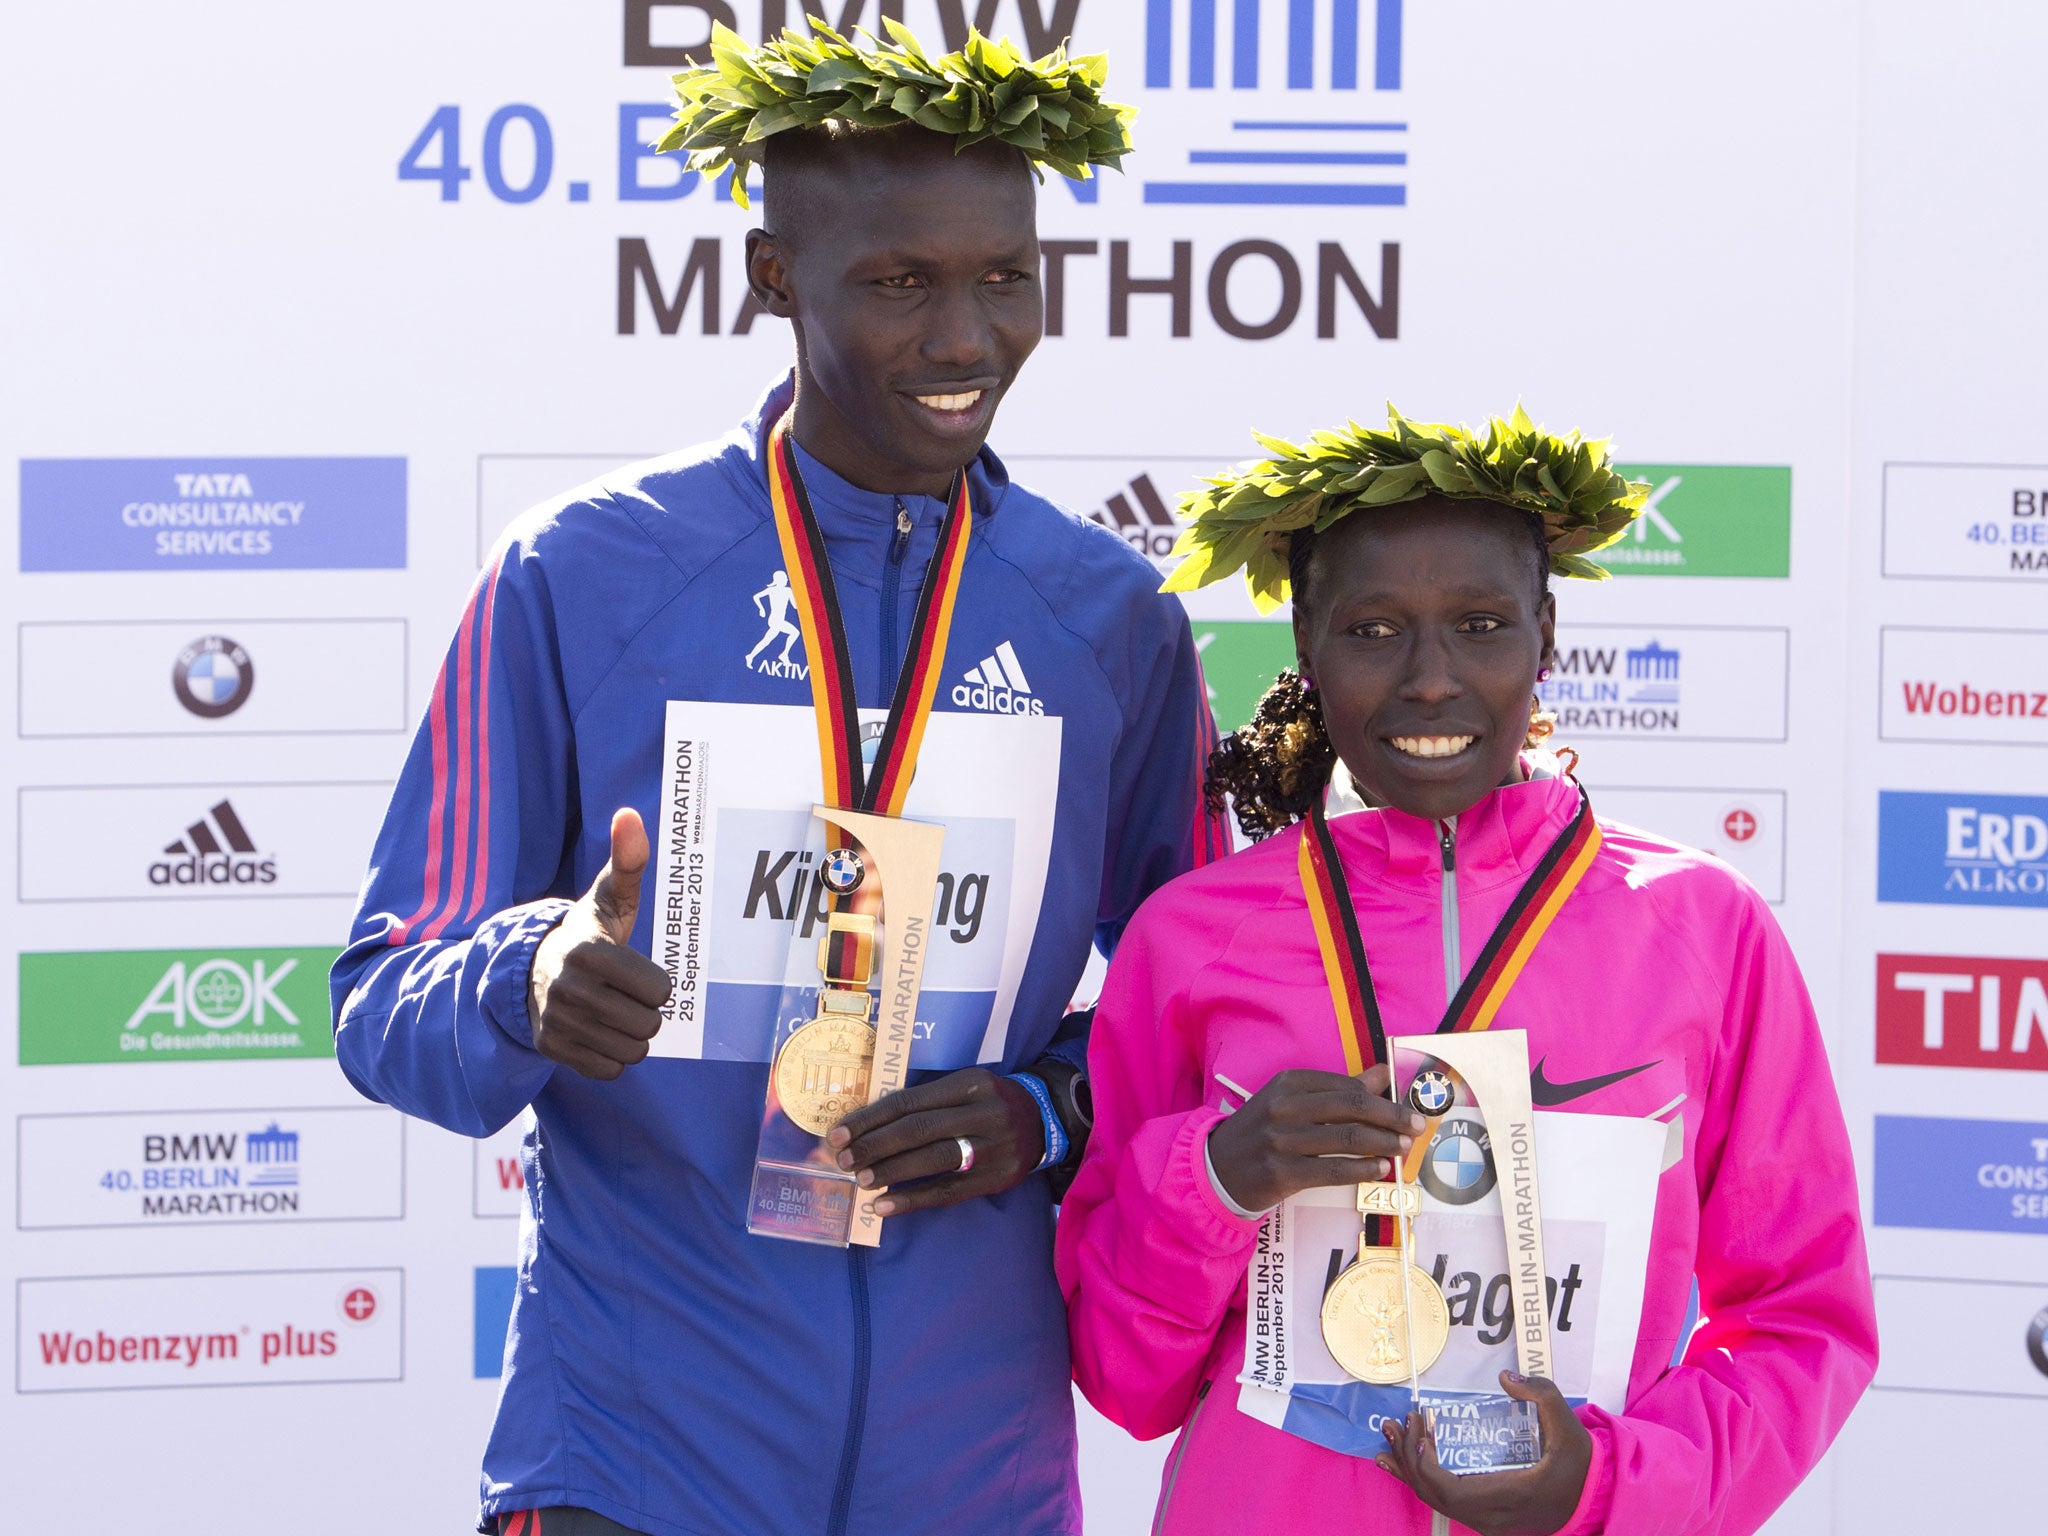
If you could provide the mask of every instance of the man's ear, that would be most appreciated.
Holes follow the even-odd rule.
[[[747,280],[754,299],[772,317],[793,320],[795,313],[795,298],[789,279],[789,264],[785,249],[772,234],[764,229],[757,228],[747,232],[745,248]]]

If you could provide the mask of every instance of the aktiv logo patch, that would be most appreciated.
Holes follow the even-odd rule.
[[[21,1065],[102,1063],[112,1061],[328,1057],[333,1054],[326,977],[340,951],[332,948],[288,949],[260,949],[22,954],[19,959]]]
[[[1669,464],[1624,464],[1616,467],[1629,479],[1649,482],[1652,488],[1644,511],[1621,541],[1590,557],[1617,575],[1787,578],[1789,574],[1791,495],[1790,468]]]
[[[2048,960],[1880,954],[1877,961],[1876,1060],[1885,1064],[1982,1068],[2048,1072]]]

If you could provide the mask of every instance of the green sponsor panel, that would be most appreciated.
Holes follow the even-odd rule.
[[[326,976],[340,951],[324,948],[25,953],[19,957],[19,1058],[22,1065],[329,1057],[333,1055]]]
[[[1209,699],[1219,729],[1228,734],[1247,723],[1257,703],[1280,669],[1292,667],[1296,659],[1291,623],[1284,621],[1195,621],[1191,623],[1209,693]]]
[[[1648,481],[1652,488],[1648,508],[1621,541],[1591,557],[1617,575],[1639,575],[1782,578],[1789,576],[1791,501],[1791,468],[1665,464],[1624,464],[1617,466],[1629,479]]]

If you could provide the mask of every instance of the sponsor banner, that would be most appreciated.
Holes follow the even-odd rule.
[[[479,454],[477,470],[476,555],[479,567],[485,563],[488,553],[520,514],[545,502],[551,501],[624,465],[656,456],[652,453],[630,454],[524,454]]]
[[[1876,1061],[1887,1064],[2048,1071],[2048,960],[1881,954],[1877,958]]]
[[[2048,578],[2048,466],[2006,466],[1894,463],[1885,465],[1883,488],[1883,574],[1888,577],[2040,581]]]
[[[1786,741],[1789,631],[1779,628],[1571,625],[1559,628],[1551,677],[1538,686],[1544,704],[1558,715],[1558,740],[1562,745],[1585,739],[1632,739],[1718,741]]]
[[[1588,790],[1598,815],[1716,855],[1737,869],[1771,904],[1784,902],[1786,881],[1786,793],[1781,790],[1743,790],[1592,785]]]
[[[24,1065],[332,1057],[327,975],[340,950],[317,947],[48,953],[23,953],[19,958],[19,1060]]]
[[[1952,741],[1979,744],[2048,744],[2048,632],[1888,627],[1881,630],[1881,738],[1904,741]]]
[[[1892,902],[2048,907],[2048,797],[1881,790],[1879,796],[1878,900]]]
[[[1883,1390],[2048,1399],[2048,1283],[1890,1276],[1873,1276],[1882,1350],[1874,1387]]]
[[[1786,578],[1790,573],[1791,471],[1789,467],[1623,464],[1616,467],[1631,480],[1648,482],[1652,488],[1644,512],[1621,541],[1591,557],[1617,575]]]
[[[215,785],[201,784],[88,787],[31,786],[19,790],[20,842],[19,899],[25,902],[99,901],[240,897],[353,897],[359,889],[367,856],[389,800],[389,785],[381,782]]]
[[[1284,621],[1218,621],[1195,619],[1191,625],[1207,687],[1209,703],[1220,731],[1228,734],[1247,724],[1258,702],[1280,670],[1293,667],[1297,660],[1292,625]]]
[[[30,572],[131,570],[394,569],[406,565],[407,461],[398,457],[296,458],[258,457],[201,459],[23,459],[20,470],[21,569]]]
[[[403,619],[26,623],[20,626],[19,733],[25,737],[114,737],[172,735],[339,734],[399,732],[409,728],[406,677],[407,626]]]
[[[1877,1115],[1875,1120],[1874,1219],[1876,1225],[2048,1235],[2048,1123]]]
[[[505,1347],[516,1290],[518,1270],[511,1266],[478,1266],[473,1273],[473,1376],[477,1379],[498,1379],[502,1372]]]
[[[404,1275],[397,1268],[376,1268],[23,1279],[17,1285],[17,1392],[30,1393],[220,1386],[390,1381],[403,1380]]]
[[[510,1124],[488,1137],[473,1141],[473,1214],[479,1218],[518,1218],[524,1209],[523,1145],[526,1133],[532,1123],[530,1115],[522,1114]]]
[[[386,1108],[368,1107],[25,1115],[17,1119],[19,1178],[17,1225],[23,1229],[293,1221],[396,1220],[404,1215],[404,1138],[402,1117]]]

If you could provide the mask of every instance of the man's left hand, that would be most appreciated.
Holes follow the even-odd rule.
[[[1429,1506],[1483,1536],[1548,1536],[1566,1526],[1579,1504],[1592,1458],[1592,1439],[1553,1382],[1540,1377],[1521,1377],[1502,1371],[1501,1383],[1508,1396],[1537,1404],[1543,1453],[1536,1465],[1507,1472],[1455,1475],[1440,1466],[1430,1432],[1419,1412],[1410,1414],[1405,1425],[1389,1420],[1384,1428],[1390,1449],[1375,1458],[1380,1467],[1409,1486]]]
[[[1023,1087],[976,1066],[898,1091],[845,1117],[826,1137],[840,1169],[854,1173],[861,1188],[887,1187],[890,1193],[876,1202],[876,1213],[885,1217],[998,1193],[1018,1185],[1036,1168],[1044,1153],[1044,1132],[1037,1103]],[[961,1172],[963,1137],[973,1148],[972,1167]]]

